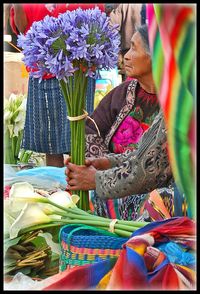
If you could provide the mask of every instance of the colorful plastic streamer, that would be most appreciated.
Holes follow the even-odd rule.
[[[149,32],[149,38],[152,55],[152,60],[153,74],[161,107],[162,107],[168,132],[169,156],[175,180],[180,190],[184,193],[188,206],[188,216],[195,218],[196,194],[196,176],[195,172],[196,168],[196,88],[196,81],[196,4],[147,4],[147,13]]]

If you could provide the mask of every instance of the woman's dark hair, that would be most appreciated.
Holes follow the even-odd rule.
[[[148,28],[146,24],[145,24],[143,25],[142,25],[138,27],[137,27],[136,31],[139,32],[140,35],[144,44],[146,50],[149,55],[150,53],[149,41],[148,34]]]

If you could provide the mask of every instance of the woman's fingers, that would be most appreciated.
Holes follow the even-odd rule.
[[[77,165],[70,163],[68,163],[65,170],[67,185],[67,189],[72,190],[88,190],[92,189],[96,187],[95,179],[96,169],[92,166]]]
[[[76,186],[72,186],[68,184],[67,183],[66,189],[72,191],[77,190],[81,190]]]

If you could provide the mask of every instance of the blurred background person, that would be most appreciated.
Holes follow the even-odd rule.
[[[141,4],[126,4],[122,3],[124,4],[119,4],[114,6],[109,15],[111,19],[111,23],[114,24],[119,24],[119,30],[121,37],[121,48],[118,61],[118,66],[119,72],[122,76],[122,81],[125,81],[126,77],[124,66],[124,56],[128,51],[130,48],[131,44],[130,40],[136,30],[136,27],[141,25],[141,24],[146,22],[144,21],[145,13],[144,15],[145,6]]]
[[[4,4],[4,22],[3,29],[4,35],[8,35],[11,36],[11,41],[8,41],[4,42],[4,51],[13,52],[19,52],[20,50],[17,46],[17,34],[13,32],[13,31],[10,24],[10,11],[12,4],[6,4],[8,3]],[[18,32],[19,34],[19,31]]]
[[[58,81],[53,75],[44,75],[41,84],[38,78],[29,77],[27,104],[26,117],[21,148],[28,150],[46,154],[46,165],[49,166],[64,167],[63,154],[70,154],[70,124],[67,118],[67,113],[66,104]],[[71,3],[59,4],[51,3],[43,4],[39,3],[31,4],[24,3],[22,4],[12,4],[10,11],[10,24],[14,33],[17,35],[20,33],[26,34],[34,21],[40,21],[47,15],[56,17],[61,13],[74,10],[80,7],[83,9],[94,8],[97,6],[104,12],[104,4],[75,4]],[[94,105],[95,79],[89,78],[87,92],[86,105],[86,109],[89,114],[94,110]]]

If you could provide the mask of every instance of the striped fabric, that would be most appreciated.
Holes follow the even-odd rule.
[[[169,155],[175,179],[181,191],[184,193],[188,203],[188,212],[190,217],[195,217],[195,198],[196,194],[195,179],[195,171],[196,137],[195,133],[196,123],[196,100],[195,84],[196,62],[195,53],[196,55],[195,22],[196,6],[187,4],[147,4],[147,17],[148,21],[150,46],[152,53],[152,58],[153,74],[160,102],[164,115],[168,131]]]
[[[29,80],[28,90],[27,107],[25,124],[22,144],[21,148],[38,152],[52,154],[57,154],[70,153],[70,124],[67,118],[67,110],[65,101],[57,79],[56,78],[44,79],[40,84],[38,79],[37,79],[30,77]],[[90,114],[94,111],[94,105],[95,79],[89,77],[88,84],[86,102],[86,111]]]
[[[22,145],[21,147],[28,150],[32,150],[36,152],[46,153],[53,154],[62,154],[70,151],[70,126],[67,117],[66,104],[64,99],[57,79],[56,78],[46,79],[39,83],[39,79],[37,79],[30,77],[29,79],[27,103],[26,117],[23,138]]]

